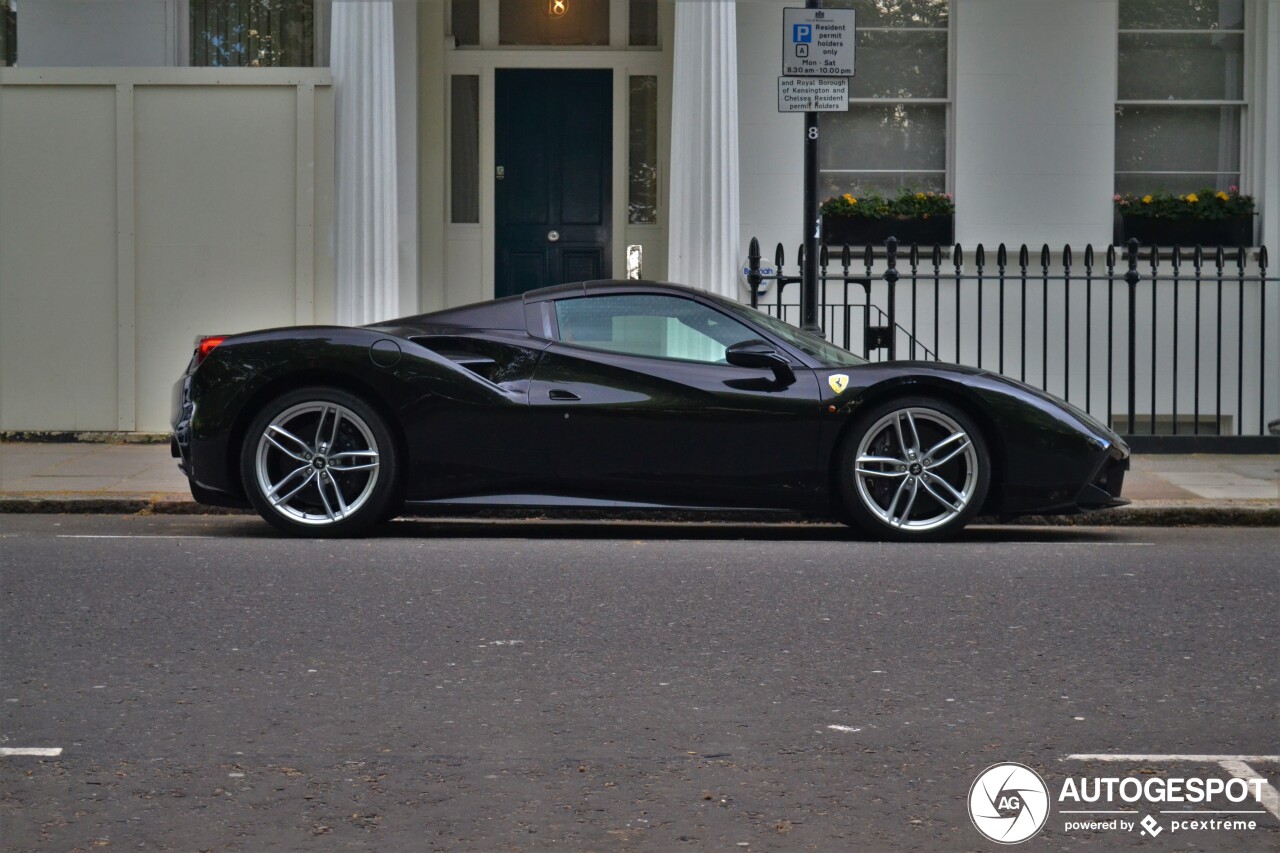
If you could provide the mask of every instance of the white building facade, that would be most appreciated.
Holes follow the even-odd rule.
[[[0,431],[164,431],[170,386],[187,361],[194,336],[298,323],[358,323],[463,304],[579,277],[671,278],[747,300],[740,270],[751,236],[793,247],[801,242],[802,117],[776,109],[784,30],[782,0],[0,0],[5,15],[0,74]],[[1114,192],[1237,186],[1258,201],[1253,244],[1280,247],[1280,3],[1269,0],[1158,3],[1135,0],[825,0],[858,12],[858,58],[848,112],[823,116],[822,196],[908,186],[955,196],[955,242],[1041,249],[1111,244]],[[1273,299],[1239,305],[1272,327],[1269,351],[1248,352],[1263,370],[1257,403],[1235,416],[1249,422],[1278,416]]]

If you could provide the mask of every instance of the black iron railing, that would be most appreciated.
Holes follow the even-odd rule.
[[[994,267],[980,244],[968,264],[962,247],[910,247],[904,253],[892,238],[883,246],[865,247],[858,258],[848,245],[835,252],[823,246],[819,260],[819,317],[828,339],[872,360],[939,359],[995,370],[1061,396],[1129,436],[1161,437],[1145,442],[1145,447],[1196,447],[1182,438],[1267,436],[1268,423],[1280,415],[1280,313],[1275,292],[1280,279],[1269,275],[1267,249],[1142,248],[1134,240],[1120,250],[1108,245],[1100,267],[1093,246],[1086,246],[1079,263],[1070,245],[1056,255],[1045,245],[1033,267],[1027,245],[1020,246],[1013,264],[1003,243],[994,252]],[[747,271],[753,305],[798,325],[803,251],[792,273],[786,269],[784,249],[778,244],[772,268],[761,260],[758,241],[752,239]],[[1272,449],[1266,439],[1232,442],[1236,449]]]

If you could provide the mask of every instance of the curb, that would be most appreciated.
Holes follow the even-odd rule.
[[[973,523],[1023,526],[1180,527],[1189,526],[1280,527],[1280,506],[1163,504],[1152,506],[1129,506],[1106,511],[1064,516],[1023,516],[1011,519],[978,516]],[[205,506],[179,495],[116,496],[0,496],[0,514],[223,515],[255,515],[251,510]],[[709,511],[489,510],[470,513],[452,509],[408,514],[416,517],[522,519],[662,521],[666,522],[805,523],[831,524],[831,519],[805,518],[785,513],[736,513]]]

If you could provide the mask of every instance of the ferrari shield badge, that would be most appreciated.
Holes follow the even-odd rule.
[[[828,379],[829,385],[836,394],[843,392],[847,388],[849,377],[845,374],[833,374]]]

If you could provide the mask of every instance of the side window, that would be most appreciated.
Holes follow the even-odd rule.
[[[610,296],[594,296],[561,300],[555,303],[560,341],[579,346],[634,355],[712,363],[725,363],[725,349],[732,344],[759,338],[759,334],[727,316],[690,299],[657,295],[634,294]]]

